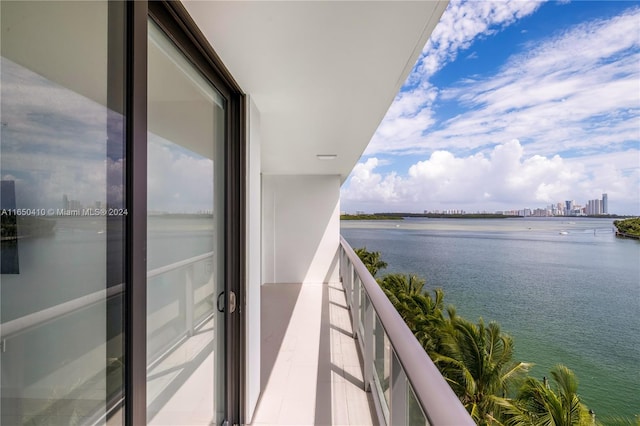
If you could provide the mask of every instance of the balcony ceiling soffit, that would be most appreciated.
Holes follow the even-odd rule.
[[[262,172],[266,174],[339,174],[344,181],[361,155],[411,69],[448,2],[418,1],[319,1],[315,2],[295,1],[184,1],[187,10],[244,91],[250,95],[260,111],[261,132]],[[330,161],[318,160],[316,154],[337,154],[337,159]]]

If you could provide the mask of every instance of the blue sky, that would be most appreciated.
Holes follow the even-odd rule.
[[[640,1],[565,1],[537,2],[521,1],[451,1],[414,68],[360,160],[343,186],[341,196],[342,210],[349,212],[360,210],[369,212],[462,209],[470,212],[536,208],[570,199],[581,205],[608,192],[610,213],[640,215]]]

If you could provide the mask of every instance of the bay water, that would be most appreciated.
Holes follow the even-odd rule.
[[[442,288],[445,293],[445,305],[455,304],[458,314],[470,320],[498,321],[502,330],[515,339],[515,360],[535,363],[529,375],[542,379],[554,365],[564,364],[575,372],[579,381],[578,391],[583,401],[602,421],[611,416],[631,417],[640,414],[640,241],[615,238],[612,219],[572,218],[450,219],[407,218],[401,221],[341,221],[341,233],[353,248],[366,247],[370,251],[378,251],[389,266],[377,274],[396,273],[414,274],[426,279],[428,290]]]

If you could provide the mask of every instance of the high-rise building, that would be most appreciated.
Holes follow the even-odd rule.
[[[602,196],[602,214],[609,214],[608,205],[608,195],[607,193],[603,193]]]
[[[574,201],[572,200],[566,200],[565,203],[565,207],[566,215],[569,215],[571,211],[573,208]]]

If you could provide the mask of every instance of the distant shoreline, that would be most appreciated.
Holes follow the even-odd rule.
[[[544,217],[534,216],[523,216],[485,213],[467,214],[447,214],[425,213],[374,213],[372,214],[340,214],[340,220],[403,220],[406,218],[431,218],[438,219],[442,218],[453,219],[504,219],[508,218],[517,219],[539,219],[558,218],[575,220],[579,220],[583,218],[618,219],[634,216],[602,215],[576,216],[548,216]]]
[[[340,220],[404,220],[404,217],[398,216],[387,215],[375,214],[360,214],[356,215],[340,215]]]
[[[443,218],[466,219],[500,219],[514,217],[519,217],[517,216],[512,216],[496,214],[435,214],[427,213],[429,214],[409,213],[376,213],[372,214],[344,215],[339,216],[341,220],[403,220],[406,218]]]
[[[618,220],[614,221],[614,226],[616,230],[616,236],[623,238],[628,238],[640,240],[640,218],[630,218],[623,220]]]

